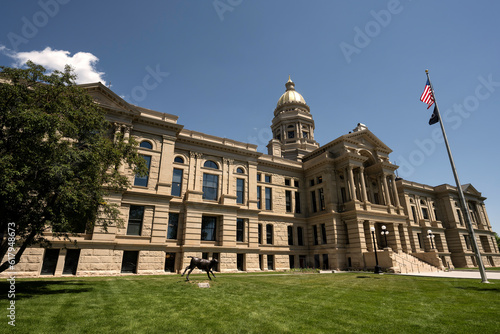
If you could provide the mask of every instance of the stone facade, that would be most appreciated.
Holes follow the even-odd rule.
[[[350,132],[322,146],[314,140],[314,122],[309,108],[289,78],[285,92],[277,103],[271,128],[273,137],[268,146],[269,154],[261,154],[254,145],[184,129],[175,116],[131,105],[101,84],[83,85],[107,113],[117,132],[134,137],[140,143],[139,152],[150,161],[148,178],[138,180],[132,171],[123,167],[122,172],[130,177],[133,186],[122,193],[110,194],[108,201],[119,205],[125,224],[121,226],[110,226],[106,232],[98,225],[91,232],[75,237],[76,243],[53,238],[50,250],[36,247],[28,248],[16,268],[19,276],[56,275],[103,275],[181,273],[188,264],[191,256],[219,259],[219,272],[283,270],[301,267],[343,270],[370,269],[375,267],[374,252],[376,248],[380,264],[386,270],[407,272],[413,268],[435,268],[472,267],[476,265],[455,188],[446,184],[434,187],[396,178],[395,172],[398,167],[389,161],[390,149],[361,123]],[[486,211],[482,195],[470,184],[462,187],[468,201],[480,250],[486,266],[500,266],[500,256]],[[430,229],[433,238],[427,238]]]

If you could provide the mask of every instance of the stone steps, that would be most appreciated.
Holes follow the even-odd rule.
[[[393,266],[392,270],[396,273],[412,273],[433,272],[437,272],[441,271],[437,268],[409,254],[402,252],[393,252],[392,254]]]

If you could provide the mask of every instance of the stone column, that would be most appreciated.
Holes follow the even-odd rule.
[[[189,164],[188,177],[188,189],[186,190],[194,190],[194,186],[195,182],[194,177],[195,173],[196,161],[196,153],[194,152],[190,152]]]
[[[400,207],[400,203],[397,190],[395,177],[394,174],[391,174],[391,178],[393,194],[395,202],[395,206],[398,207]]]
[[[249,209],[257,209],[257,162],[249,161],[248,164],[248,186],[247,184],[248,192],[248,201]]]
[[[386,174],[382,174],[382,179],[384,188],[384,192],[386,200],[386,205],[389,206],[391,205],[391,200],[388,185],[387,180],[387,176]]]
[[[365,180],[364,172],[364,168],[362,165],[360,168],[360,175],[361,189],[361,193],[362,201],[365,202],[367,201],[367,196]]]
[[[157,189],[157,194],[163,194],[170,195],[171,191],[171,186],[173,171],[173,160],[174,152],[176,137],[171,136],[167,135],[163,135],[163,140],[161,149],[161,153],[159,173]]]
[[[194,171],[193,180],[194,184],[193,189],[199,191],[201,190],[200,179],[200,167],[202,155],[202,153],[195,152],[194,155],[195,159],[196,159]]]
[[[230,171],[229,173],[229,168],[228,163],[229,165],[229,159],[225,158],[223,158],[222,161],[222,178],[221,182],[222,186],[222,194],[229,194],[229,177]]]
[[[350,190],[351,200],[357,200],[356,195],[356,190],[354,182],[353,171],[353,167],[351,166],[349,166],[347,167],[349,180]]]

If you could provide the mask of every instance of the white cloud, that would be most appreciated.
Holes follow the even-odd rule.
[[[51,72],[55,70],[63,71],[66,64],[69,65],[74,69],[74,73],[77,75],[76,82],[80,84],[84,83],[101,82],[105,85],[105,81],[103,78],[105,72],[100,72],[95,68],[96,64],[99,60],[96,56],[91,53],[85,52],[79,52],[70,57],[70,51],[58,50],[53,50],[52,48],[48,47],[41,51],[17,52],[8,49],[4,46],[0,44],[0,52],[15,60],[14,66],[19,67],[23,66],[29,59],[36,64],[41,65]]]

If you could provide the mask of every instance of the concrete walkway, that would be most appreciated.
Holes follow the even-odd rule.
[[[481,279],[481,275],[480,275],[479,271],[469,270],[452,270],[454,271],[442,272],[432,272],[414,273],[410,273],[402,274],[400,275],[417,276],[437,277],[458,278],[462,278]],[[500,280],[500,271],[487,271],[486,274],[488,280]]]

